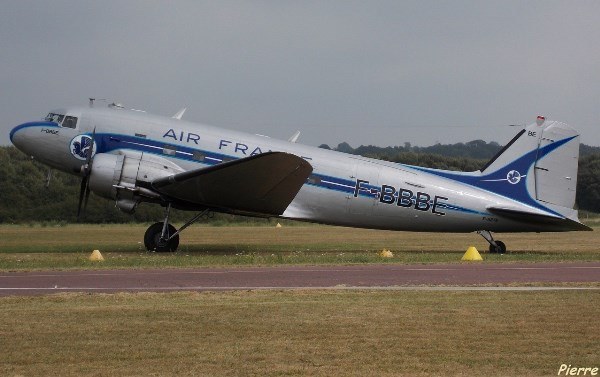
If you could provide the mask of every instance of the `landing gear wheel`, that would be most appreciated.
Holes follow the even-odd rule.
[[[148,251],[163,252],[175,252],[179,244],[179,235],[177,235],[168,241],[161,239],[162,232],[163,228],[163,223],[159,222],[154,224],[149,227],[145,233],[144,238],[144,242],[145,246]],[[171,224],[167,224],[167,238],[176,232],[176,230]]]
[[[502,254],[506,253],[506,245],[501,241],[495,241],[495,242],[497,246],[490,244],[489,248],[489,252],[492,253],[497,253]]]

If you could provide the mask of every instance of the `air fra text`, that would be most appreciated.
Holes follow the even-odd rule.
[[[173,129],[169,129],[163,136],[163,138],[171,138],[177,141],[192,143],[192,142],[198,145],[198,141],[200,140],[200,136],[197,134],[189,132],[181,131],[176,131]]]

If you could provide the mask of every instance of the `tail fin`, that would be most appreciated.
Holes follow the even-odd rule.
[[[575,203],[579,150],[579,135],[576,130],[563,123],[554,121],[547,121],[542,117],[538,117],[537,122],[528,126],[513,138],[481,171],[481,185],[490,186],[494,181],[505,180],[512,185],[500,186],[511,190],[505,195],[511,197],[521,191],[521,197],[514,198],[527,204],[534,202],[540,206],[547,207],[563,216],[576,219],[576,213],[573,209]],[[514,190],[522,179],[526,180],[522,190]]]
[[[542,117],[538,117],[536,123],[528,126],[518,134],[489,162],[478,172],[459,172],[422,168],[416,169],[471,185],[502,196],[516,202],[487,206],[488,211],[507,216],[533,219],[547,223],[549,218],[562,225],[554,230],[592,230],[579,222],[577,211],[573,209],[575,203],[579,150],[579,134],[566,124],[554,121],[547,121]]]

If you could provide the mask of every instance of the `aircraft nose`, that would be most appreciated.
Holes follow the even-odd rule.
[[[13,128],[10,132],[10,140],[13,145],[23,152],[27,153],[28,145],[35,141],[39,136],[39,127],[57,127],[54,123],[45,122],[41,122],[30,122],[21,124]]]
[[[23,133],[24,132],[20,131],[26,128],[27,123],[16,126],[10,132],[10,140],[13,145],[19,149],[21,149],[21,147],[23,139]]]

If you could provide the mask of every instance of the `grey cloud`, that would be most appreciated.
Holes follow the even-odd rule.
[[[600,52],[594,45],[600,38],[600,4],[595,2],[529,1],[461,2],[335,1],[226,1],[188,2],[132,1],[74,2],[17,1],[4,3],[0,15],[0,81],[4,94],[0,99],[3,121],[0,127],[0,144],[8,144],[8,131],[19,123],[40,117],[49,108],[74,104],[85,105],[89,96],[107,97],[155,113],[170,115],[182,106],[188,106],[187,119],[286,139],[297,129],[302,130],[301,142],[309,144],[348,142],[352,144],[402,145],[406,140],[419,145],[480,139],[506,142],[516,130],[502,125],[532,121],[538,113],[567,122],[580,129],[584,143],[600,145],[600,134],[595,132],[600,94]]]

